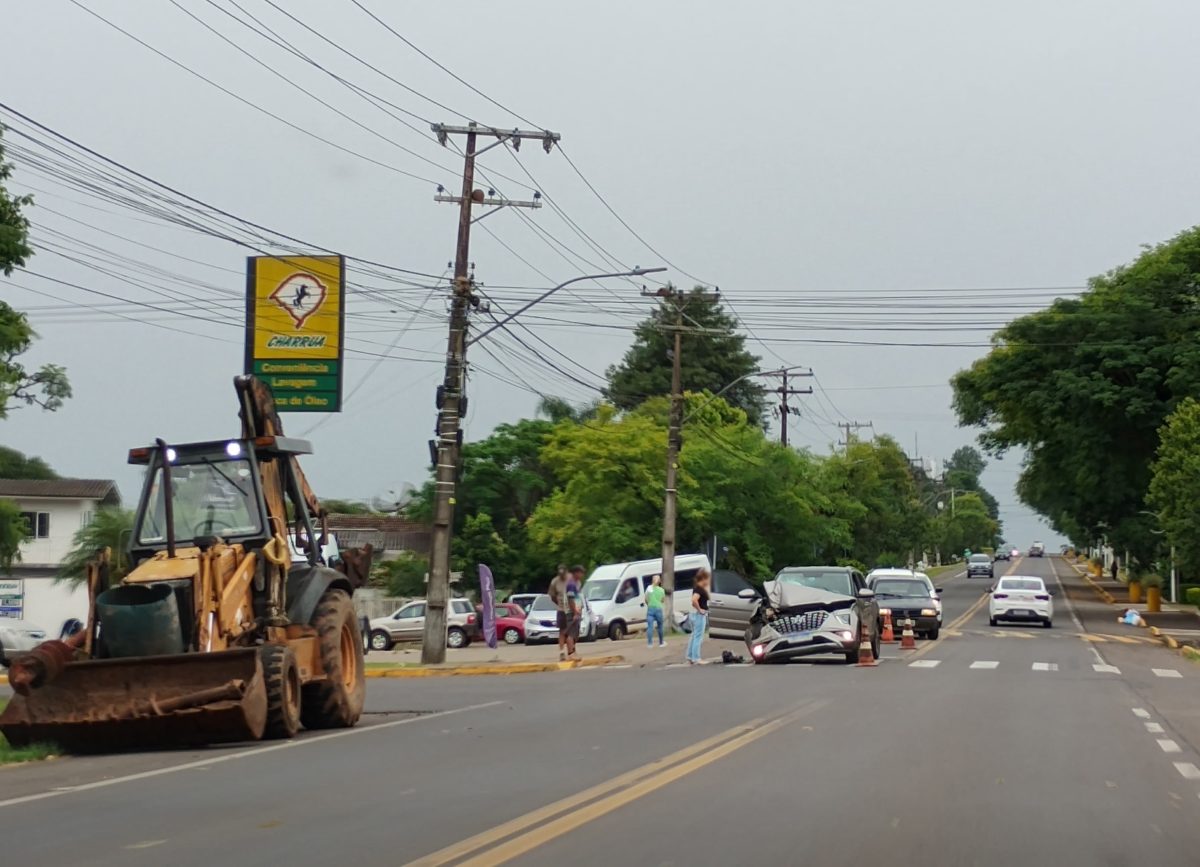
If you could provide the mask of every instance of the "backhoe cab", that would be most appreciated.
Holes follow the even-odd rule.
[[[107,550],[87,569],[90,609],[87,627],[67,642],[49,642],[12,661],[9,681],[17,694],[0,718],[0,729],[14,745],[47,740],[77,750],[130,746],[189,744],[293,736],[302,724],[310,728],[351,726],[360,718],[365,692],[361,636],[350,598],[370,572],[371,547],[344,551],[333,564],[321,560],[327,532],[320,507],[295,458],[312,450],[305,441],[285,438],[269,392],[253,376],[235,379],[242,408],[241,438],[181,445],[164,443],[129,451],[129,462],[148,467],[128,549],[134,568],[119,584],[110,587]]]

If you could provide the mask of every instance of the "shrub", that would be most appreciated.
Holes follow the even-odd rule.
[[[1187,588],[1185,595],[1186,603],[1200,606],[1200,586],[1192,586]]]

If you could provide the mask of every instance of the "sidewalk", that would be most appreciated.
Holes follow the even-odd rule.
[[[1145,611],[1145,603],[1132,604],[1127,601],[1127,589],[1123,583],[1091,578],[1080,572],[1081,567],[1063,560],[1059,573],[1059,579],[1088,633],[1139,638],[1169,636],[1180,645],[1200,646],[1200,616],[1194,606],[1163,602],[1161,612],[1152,613]],[[1147,623],[1147,628],[1129,626],[1118,622],[1119,617],[1129,608],[1136,610]]]

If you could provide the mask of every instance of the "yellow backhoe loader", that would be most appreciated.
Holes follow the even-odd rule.
[[[365,696],[363,644],[351,594],[367,581],[372,553],[370,547],[343,551],[329,563],[325,515],[298,465],[297,455],[312,453],[307,441],[285,438],[270,390],[252,376],[235,378],[243,429],[239,438],[188,444],[157,444],[129,451],[129,462],[147,467],[129,548],[133,569],[116,585],[109,580],[110,553],[104,550],[88,568],[89,613],[86,628],[68,640],[47,642],[11,661],[9,680],[16,694],[0,717],[0,730],[14,746],[47,741],[74,752],[293,737],[300,728],[350,727],[360,718]]]

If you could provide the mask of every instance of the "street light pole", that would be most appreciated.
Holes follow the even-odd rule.
[[[509,322],[563,288],[577,282],[607,278],[622,277],[633,277],[665,271],[665,267],[635,268],[627,271],[579,276],[568,280],[550,289],[503,318],[498,320],[488,328],[466,341],[467,346],[476,343],[496,330],[503,327]]]

